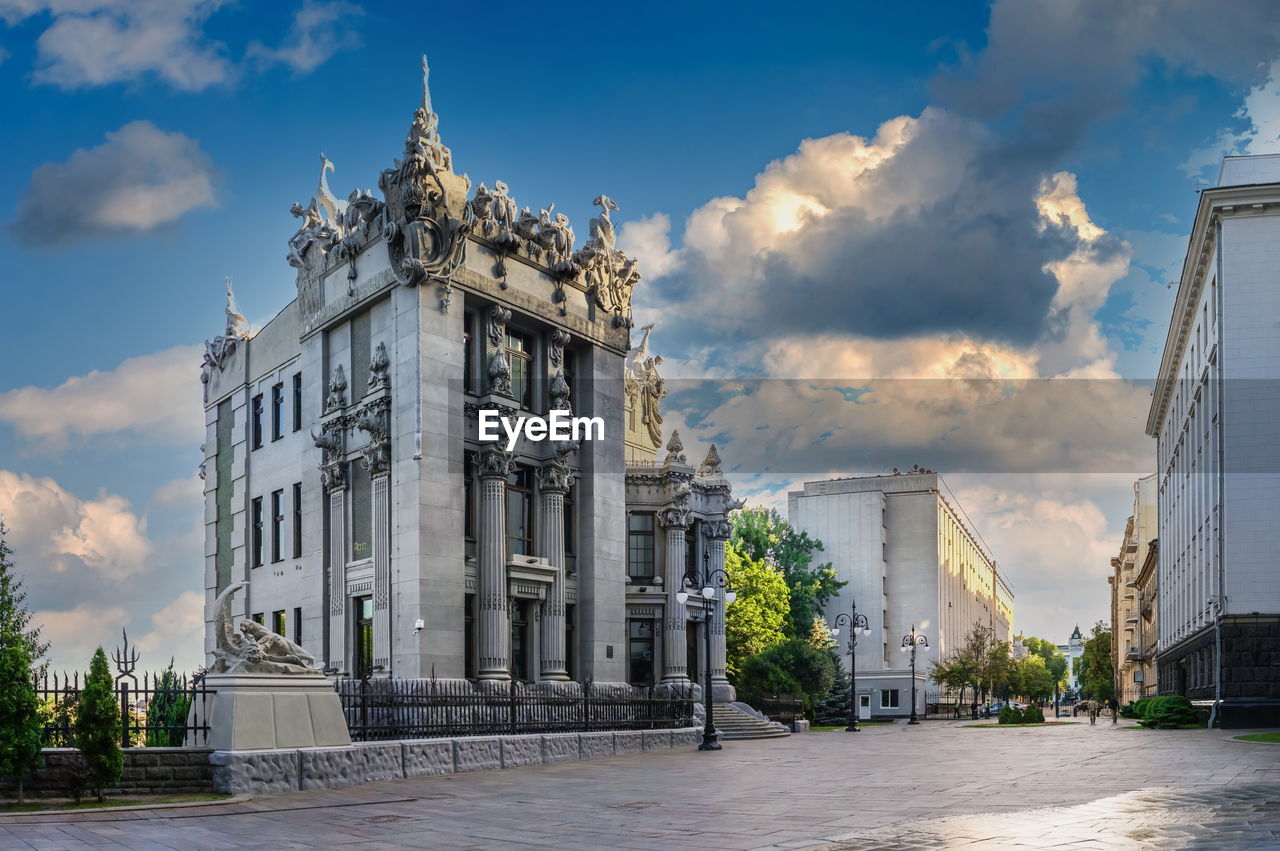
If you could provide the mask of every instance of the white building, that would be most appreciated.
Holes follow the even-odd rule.
[[[1224,726],[1260,726],[1280,723],[1280,522],[1280,317],[1280,156],[1226,157],[1216,186],[1201,191],[1146,429],[1157,441],[1159,541],[1157,571],[1158,630],[1157,653],[1159,691],[1199,699],[1220,699],[1219,713]]]
[[[1142,612],[1143,604],[1137,581],[1149,549],[1157,535],[1157,478],[1154,474],[1137,480],[1133,485],[1134,497],[1132,513],[1128,518],[1119,553],[1111,559],[1112,574],[1108,577],[1111,593],[1112,664],[1120,702],[1127,703],[1143,697],[1148,683],[1156,680],[1153,654],[1147,651],[1154,643],[1144,627]]]
[[[805,483],[803,490],[788,493],[790,524],[823,542],[822,559],[830,561],[839,579],[848,583],[829,604],[825,613],[828,623],[857,603],[858,612],[867,616],[872,634],[860,639],[857,648],[857,684],[863,717],[905,715],[911,712],[909,656],[899,650],[914,626],[930,643],[916,652],[917,712],[923,711],[926,691],[937,691],[927,678],[932,662],[948,657],[963,645],[966,634],[978,623],[990,629],[998,640],[1010,641],[1013,618],[1013,595],[997,564],[962,518],[960,510],[940,492],[938,474],[917,468],[906,474],[878,475]]]
[[[1076,625],[1067,644],[1059,644],[1056,649],[1067,658],[1069,681],[1068,687],[1074,694],[1079,695],[1080,686],[1078,662],[1083,657],[1084,642],[1079,626]]]
[[[601,195],[585,241],[577,244],[567,216],[519,208],[501,180],[473,189],[442,142],[425,80],[422,100],[411,122],[402,157],[376,176],[380,197],[359,188],[341,201],[329,190],[326,159],[311,204],[292,207],[301,225],[288,243],[288,261],[296,270],[297,297],[251,336],[229,297],[227,331],[208,344],[205,361],[206,649],[212,651],[213,600],[235,584],[247,583],[236,609],[296,641],[337,674],[501,682],[684,685],[711,669],[718,696],[733,696],[724,676],[724,600],[679,594],[690,571],[723,568],[731,498],[713,446],[704,463],[690,463],[674,434],[660,465],[662,382],[644,346],[631,353],[631,294],[639,279],[636,261],[616,248],[611,199]],[[520,437],[513,447],[480,439],[481,415],[546,416],[562,410],[603,420],[602,434],[576,442]],[[710,655],[698,636],[712,631]]]

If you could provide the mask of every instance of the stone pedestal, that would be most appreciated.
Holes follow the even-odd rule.
[[[208,714],[210,729],[208,747],[215,750],[246,750],[349,746],[351,740],[339,698],[329,680],[325,676],[300,674],[286,675],[237,673],[207,675],[206,688],[216,692],[211,698]]]

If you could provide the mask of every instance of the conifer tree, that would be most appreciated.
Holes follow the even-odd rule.
[[[118,784],[123,772],[124,757],[119,744],[120,720],[113,681],[103,649],[98,647],[92,659],[89,672],[77,706],[74,727],[76,745],[87,765],[89,783],[95,789],[99,803],[104,800],[104,790]]]
[[[24,783],[27,773],[40,766],[43,729],[32,674],[33,665],[48,647],[40,641],[38,628],[28,628],[31,617],[25,606],[26,594],[9,558],[10,550],[5,539],[6,527],[0,521],[0,744],[0,775],[11,776],[16,780],[19,804],[24,803]]]

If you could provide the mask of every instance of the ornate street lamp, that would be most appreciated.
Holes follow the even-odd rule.
[[[929,647],[927,639],[923,634],[918,634],[913,623],[911,633],[903,637],[901,649],[904,653],[910,650],[911,657],[911,712],[908,724],[915,725],[919,723],[917,718],[916,681],[916,657],[917,647]]]
[[[850,673],[851,677],[849,711],[849,723],[845,731],[859,732],[856,681],[856,644],[859,635],[869,635],[871,631],[866,616],[857,612],[855,599],[851,605],[851,613],[840,613],[835,620],[835,627],[829,632],[833,638],[838,636],[842,627],[848,627],[850,631],[847,647],[850,660]]]
[[[681,604],[686,603],[690,595],[687,589],[692,588],[702,597],[704,609],[702,618],[705,640],[705,678],[704,695],[705,719],[703,740],[698,749],[702,751],[718,750],[722,747],[716,739],[713,717],[713,708],[711,664],[712,652],[711,625],[714,614],[714,601],[718,588],[724,589],[723,599],[726,605],[735,601],[737,595],[729,586],[727,574],[723,568],[710,569],[709,564],[709,553],[704,551],[702,573],[690,572],[684,576],[681,590],[675,596]]]

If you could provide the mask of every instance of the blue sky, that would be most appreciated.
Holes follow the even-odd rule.
[[[433,97],[456,168],[477,181],[505,180],[520,204],[557,204],[583,228],[601,191],[619,201],[624,241],[649,270],[636,301],[673,378],[842,378],[850,406],[867,379],[945,377],[976,361],[998,378],[1070,376],[1123,385],[1154,373],[1199,180],[1213,180],[1220,153],[1272,151],[1277,20],[1270,4],[1239,1],[1211,21],[1193,2],[1129,4],[1095,2],[880,4],[533,4],[0,0],[0,110],[6,130],[0,181],[5,329],[0,348],[0,504],[60,665],[70,665],[125,625],[149,653],[196,662],[200,557],[198,343],[221,330],[222,277],[230,276],[250,321],[265,323],[294,293],[284,242],[296,227],[288,206],[313,194],[321,151],[335,162],[334,191],[369,188],[398,151],[419,90],[418,56],[431,55]],[[1006,464],[1017,453],[949,423],[879,445],[863,430],[821,420],[848,415],[833,403],[808,428],[825,444],[847,438],[846,453],[765,471],[752,439],[725,424],[733,410],[755,435],[777,434],[757,393],[669,412],[697,440],[720,439],[727,466],[745,470],[739,492],[772,504],[799,479],[946,460],[960,497],[1011,574],[1027,631],[1057,637],[1106,613],[1105,560],[1119,548],[1129,484],[1146,462],[1071,466],[1071,453]],[[1060,583],[1084,565],[1092,583],[1063,604]],[[851,156],[882,158],[854,181],[844,172]],[[1142,453],[1141,424],[1130,424],[1123,451]],[[1123,395],[1132,419],[1141,408],[1141,390]],[[771,229],[798,194],[808,199]]]

